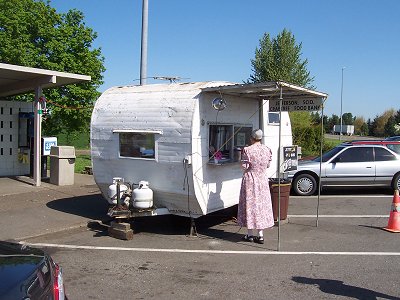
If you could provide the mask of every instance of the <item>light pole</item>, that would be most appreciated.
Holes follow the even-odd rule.
[[[340,127],[339,140],[341,140],[342,132],[343,121],[342,119],[343,113],[342,109],[343,111],[343,76],[345,67],[342,67],[342,72],[341,89],[341,97],[340,114]]]
[[[142,23],[141,44],[141,53],[140,74],[140,85],[145,85],[147,81],[147,54],[148,32],[148,0],[143,0],[142,9]]]

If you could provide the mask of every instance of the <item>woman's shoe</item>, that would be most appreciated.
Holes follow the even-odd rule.
[[[259,236],[253,238],[254,242],[260,244],[264,244],[264,238],[262,237],[257,237]]]
[[[254,242],[254,237],[253,236],[245,235],[242,239],[245,241],[250,242]]]

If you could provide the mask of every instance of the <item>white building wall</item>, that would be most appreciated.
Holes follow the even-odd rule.
[[[19,136],[19,112],[33,112],[32,103],[12,101],[4,101],[0,100],[0,176],[10,176],[25,175],[29,174],[30,167],[29,166],[29,151],[25,150],[25,159],[23,159],[22,150],[18,148]],[[19,155],[20,151],[22,155]]]

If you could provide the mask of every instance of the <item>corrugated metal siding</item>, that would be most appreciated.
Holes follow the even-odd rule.
[[[211,100],[220,95],[209,93],[200,93],[202,87],[225,84],[220,82],[207,83],[155,85],[115,88],[106,91],[97,101],[92,115],[91,134],[93,169],[96,181],[104,193],[114,177],[123,177],[132,184],[142,180],[147,180],[154,191],[155,203],[166,207],[176,214],[183,214],[188,211],[188,202],[190,211],[199,214],[204,214],[234,205],[238,202],[242,172],[239,164],[229,164],[222,166],[208,165],[208,124],[217,122],[247,125],[253,125],[253,129],[259,127],[258,102],[253,99],[230,96],[224,96],[228,103],[227,109],[218,113],[211,108]],[[156,139],[156,160],[148,160],[129,158],[118,158],[119,144],[118,134],[112,130],[153,130],[162,132]],[[192,164],[185,172],[182,161],[188,155],[192,155]],[[189,195],[182,189],[186,175],[189,179]]]
[[[189,211],[187,203],[181,199],[187,198],[187,192],[182,189],[185,176],[189,176],[189,185],[193,187],[191,168],[186,175],[182,165],[183,160],[191,151],[191,133],[193,113],[200,89],[205,83],[191,84],[154,85],[114,88],[106,91],[97,101],[92,115],[91,130],[91,142],[94,178],[104,194],[113,177],[119,176],[132,183],[136,183],[141,180],[146,180],[150,182],[150,187],[154,190],[155,202],[177,212]],[[119,158],[119,135],[113,130],[158,130],[163,132],[156,137],[156,161],[130,158]],[[190,187],[189,194],[191,211],[197,214],[203,213],[194,197],[194,190]]]
[[[124,87],[110,90],[104,93],[96,103],[92,119],[92,148],[95,156],[97,151],[101,151],[101,156],[112,158],[117,158],[118,152],[114,149],[110,149],[111,153],[107,154],[105,149],[102,145],[102,140],[107,141],[118,142],[116,138],[118,134],[111,134],[113,130],[119,129],[152,130],[159,130],[164,133],[157,139],[158,153],[158,162],[164,162],[177,161],[177,156],[182,155],[182,148],[188,148],[181,145],[186,144],[190,145],[191,141],[191,127],[194,104],[198,90],[185,90],[180,93],[151,90],[148,94],[140,92],[144,87]],[[165,89],[169,85],[163,85]]]

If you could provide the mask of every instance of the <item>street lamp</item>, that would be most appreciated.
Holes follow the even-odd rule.
[[[340,127],[339,140],[341,140],[342,132],[342,126],[343,122],[342,118],[343,114],[342,110],[343,106],[343,76],[345,67],[342,67],[342,72],[341,89],[341,97],[340,114]]]
[[[141,43],[141,50],[140,71],[140,85],[145,85],[147,81],[147,59],[148,31],[148,0],[143,0],[142,5],[142,22]]]

